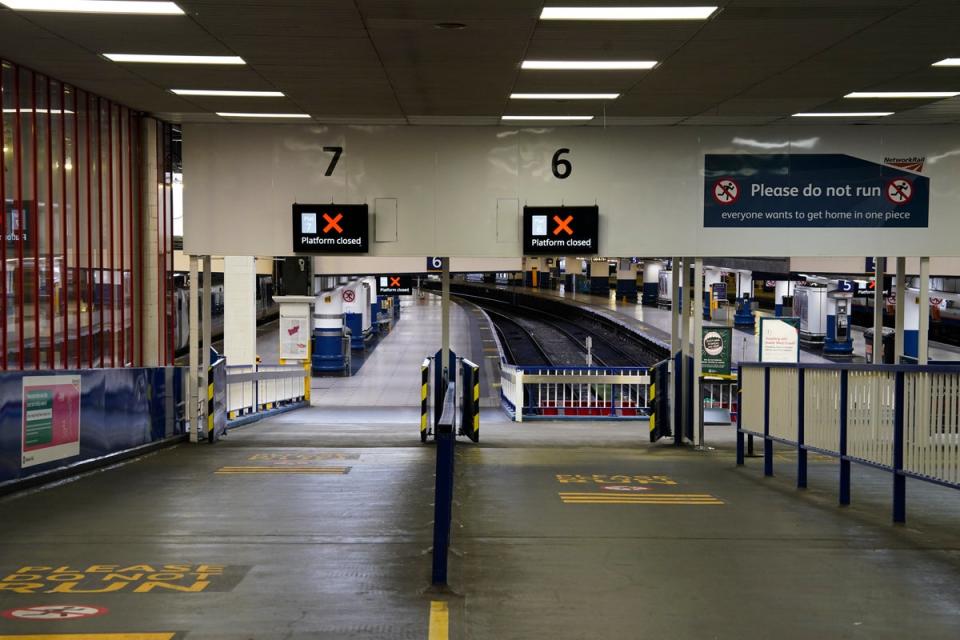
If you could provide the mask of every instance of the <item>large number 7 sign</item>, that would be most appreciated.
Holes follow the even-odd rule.
[[[333,156],[324,175],[330,177],[333,173],[343,152],[343,147],[339,146],[324,146],[322,151],[329,153],[333,153]]]

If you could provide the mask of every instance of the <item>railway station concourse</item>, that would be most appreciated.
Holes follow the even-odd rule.
[[[0,236],[3,301],[0,366],[0,640],[462,639],[955,638],[960,635],[960,176],[960,3],[931,0],[563,1],[0,0]]]

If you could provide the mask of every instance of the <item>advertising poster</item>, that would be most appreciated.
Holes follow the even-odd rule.
[[[22,450],[21,469],[80,455],[80,428],[81,376],[64,375],[59,376],[27,376],[22,379]]]
[[[287,360],[306,360],[308,356],[309,326],[307,318],[299,317],[281,317],[280,322],[280,358]]]
[[[761,317],[759,331],[760,335],[759,346],[759,361],[775,363],[799,363],[799,337],[800,319],[795,317],[785,317],[779,318]]]
[[[731,358],[732,328],[726,327],[702,327],[701,352],[702,370],[703,374],[731,374]]]

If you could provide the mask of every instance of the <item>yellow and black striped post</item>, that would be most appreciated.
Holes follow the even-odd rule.
[[[421,442],[426,442],[428,434],[428,409],[429,387],[429,378],[430,358],[425,358],[421,365],[421,403],[420,426],[420,434]]]
[[[461,433],[474,442],[479,442],[480,410],[480,395],[479,366],[464,357],[462,361],[463,368],[462,372],[463,386],[463,405],[461,423]]]
[[[212,445],[215,441],[215,414],[214,391],[214,364],[208,368],[207,377],[207,442]]]

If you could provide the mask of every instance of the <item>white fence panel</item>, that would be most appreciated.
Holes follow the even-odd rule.
[[[839,370],[815,369],[807,369],[804,373],[804,437],[806,445],[833,452],[839,453],[840,401],[840,374]]]
[[[904,468],[909,471],[947,482],[960,483],[960,374],[949,373],[907,372],[905,376],[904,447]]]
[[[798,368],[770,368],[770,388],[769,392],[770,406],[769,412],[770,426],[770,435],[792,441],[798,441]]]
[[[879,464],[893,466],[893,446],[895,399],[895,373],[888,371],[874,371],[852,371],[848,372],[847,415],[847,451],[848,455]]]
[[[741,371],[742,376],[740,392],[741,392],[740,421],[741,428],[758,433],[762,433],[764,428],[764,401],[765,385],[764,370],[759,367],[744,367]]]

